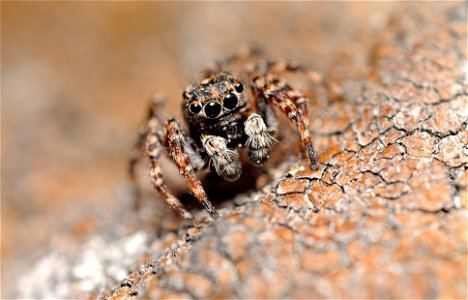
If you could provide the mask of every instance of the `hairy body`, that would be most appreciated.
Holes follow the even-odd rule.
[[[276,141],[274,137],[278,127],[274,111],[274,107],[286,115],[297,130],[301,140],[303,150],[308,156],[311,168],[318,169],[317,154],[314,149],[307,125],[307,99],[281,79],[272,76],[270,70],[274,68],[287,72],[308,72],[303,67],[284,63],[269,63],[263,60],[249,67],[250,80],[245,82],[223,70],[224,66],[253,53],[247,55],[237,54],[217,65],[215,69],[205,71],[204,79],[186,87],[183,93],[182,111],[189,131],[184,131],[177,120],[172,119],[164,123],[160,115],[163,99],[155,99],[151,102],[145,128],[141,132],[135,146],[135,150],[130,161],[130,175],[136,187],[135,166],[141,156],[143,145],[150,162],[150,177],[152,185],[173,208],[184,218],[191,218],[191,214],[183,208],[180,202],[168,190],[162,176],[163,172],[160,167],[160,156],[165,147],[195,197],[200,201],[211,216],[215,217],[219,214],[209,201],[201,184],[195,175],[196,171],[205,168],[210,168],[220,176],[229,181],[235,181],[241,176],[242,166],[239,157],[238,148],[246,148],[250,161],[256,165],[263,165],[268,159]],[[250,88],[254,99],[248,99],[247,88]]]

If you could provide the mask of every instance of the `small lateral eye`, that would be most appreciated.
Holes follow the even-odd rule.
[[[235,90],[239,93],[241,93],[244,89],[244,87],[242,83],[239,83],[235,85]]]
[[[201,107],[198,103],[194,103],[190,105],[189,108],[190,111],[195,114],[199,113],[201,111]]]
[[[238,103],[238,98],[235,94],[231,93],[226,96],[223,101],[223,106],[228,109],[232,109],[236,107]]]
[[[182,94],[183,98],[185,99],[189,99],[189,94],[188,96],[187,92],[184,91]]]

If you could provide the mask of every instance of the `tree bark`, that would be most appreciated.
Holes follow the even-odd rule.
[[[466,4],[461,4],[457,8],[442,12],[429,9],[420,9],[393,17],[375,45],[371,45],[365,68],[357,70],[357,65],[342,63],[325,75],[325,87],[330,100],[312,102],[311,125],[320,154],[321,169],[315,173],[307,169],[287,172],[263,191],[237,198],[236,204],[222,210],[222,217],[212,222],[200,222],[197,227],[188,229],[169,247],[161,246],[153,257],[118,286],[101,292],[98,296],[118,298],[131,295],[154,298],[375,298],[466,298],[467,243],[466,238],[467,212],[467,170],[468,155],[466,61]],[[173,235],[166,235],[167,240],[175,239]]]

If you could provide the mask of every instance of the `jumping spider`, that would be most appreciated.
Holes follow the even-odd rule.
[[[152,186],[179,215],[187,219],[192,219],[191,215],[168,189],[163,179],[160,163],[160,155],[166,147],[170,156],[195,197],[204,207],[211,217],[218,217],[218,212],[208,199],[205,191],[195,173],[198,170],[210,167],[220,176],[229,181],[235,181],[240,177],[242,168],[237,148],[246,148],[250,162],[260,166],[268,159],[276,141],[273,136],[277,129],[277,123],[273,108],[277,108],[288,117],[299,133],[303,152],[307,154],[312,169],[318,169],[317,153],[314,149],[307,125],[307,99],[285,82],[272,75],[281,72],[309,72],[305,68],[289,63],[277,63],[260,60],[246,67],[247,80],[242,81],[224,70],[228,65],[258,54],[253,52],[247,53],[238,53],[204,72],[204,79],[197,83],[186,87],[183,93],[182,107],[184,118],[188,126],[188,134],[182,128],[176,119],[171,119],[165,122],[161,116],[162,99],[154,99],[150,104],[146,125],[140,134],[130,161],[130,176],[138,192],[135,174],[135,166],[145,151],[150,163],[150,178]],[[249,102],[247,89],[251,89],[254,100]]]

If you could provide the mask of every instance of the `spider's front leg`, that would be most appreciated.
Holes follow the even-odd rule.
[[[314,148],[309,130],[307,127],[307,118],[304,116],[302,111],[298,108],[294,102],[302,99],[299,92],[293,90],[290,86],[275,79],[271,80],[266,76],[262,76],[254,79],[253,84],[256,96],[264,99],[269,104],[273,104],[282,111],[296,128],[299,134],[303,148],[305,149],[309,158],[311,167],[313,170],[317,170],[319,167],[317,160],[317,153]]]
[[[258,67],[257,74],[276,74],[280,76],[285,73],[301,73],[305,75],[308,80],[310,84],[317,85],[323,85],[323,80],[322,75],[297,62],[293,61],[283,61],[264,61],[260,63]],[[288,85],[283,83],[281,88],[293,102],[302,113],[305,121],[308,126],[308,99],[306,98],[300,93],[292,88]],[[272,82],[278,81],[273,79]]]
[[[158,191],[168,204],[181,216],[186,219],[192,219],[191,214],[185,210],[179,200],[175,196],[170,193],[164,180],[163,181],[162,171],[160,165],[160,160],[161,154],[164,148],[161,142],[164,128],[156,114],[158,103],[153,101],[151,108],[147,126],[146,145],[146,153],[150,162],[150,180],[154,189]]]
[[[222,137],[211,135],[206,135],[201,138],[203,147],[208,155],[218,175],[224,178],[229,181],[233,181],[237,180],[240,176],[242,170],[238,152],[227,147],[227,141]]]
[[[166,127],[167,140],[170,156],[174,161],[180,173],[188,184],[191,191],[197,200],[201,202],[201,203],[212,218],[215,218],[219,216],[218,212],[208,199],[206,194],[201,184],[201,183],[195,175],[189,156],[191,152],[187,146],[188,144],[177,121],[172,119],[167,122]]]

